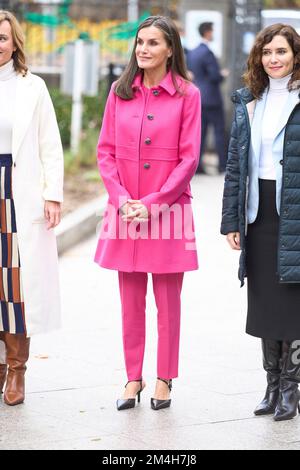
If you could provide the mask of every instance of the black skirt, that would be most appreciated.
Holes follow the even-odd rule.
[[[259,180],[259,209],[257,218],[253,224],[249,224],[246,239],[246,255],[248,298],[248,307],[246,333],[260,338],[282,340],[292,340],[300,338],[300,284],[280,284],[277,270],[279,219],[276,208],[276,182],[271,180]]]

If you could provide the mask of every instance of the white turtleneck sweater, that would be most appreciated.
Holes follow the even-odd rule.
[[[290,74],[280,79],[274,79],[269,76],[269,86],[263,118],[262,125],[262,137],[260,158],[259,165],[259,178],[261,179],[276,180],[276,171],[272,151],[272,147],[274,139],[276,136],[276,130],[278,121],[288,98],[289,94],[287,86],[292,74]]]
[[[13,60],[0,67],[0,104],[1,102],[0,111],[0,154],[12,153],[12,135],[13,121],[15,105],[17,81],[17,73],[13,66]]]

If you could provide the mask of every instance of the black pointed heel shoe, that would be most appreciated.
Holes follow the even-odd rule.
[[[132,408],[134,408],[136,403],[136,398],[134,397],[135,398],[122,399],[118,399],[116,403],[117,404],[117,408],[120,412],[120,410],[124,410]],[[125,386],[125,389],[129,382],[139,382],[140,384],[140,390],[136,393],[138,403],[140,403],[140,395],[145,386],[143,388],[143,384],[142,379],[138,379],[140,380],[136,380],[128,381]]]
[[[163,400],[152,398],[151,399],[151,408],[154,410],[158,410],[170,407],[171,403],[171,399]],[[172,379],[167,380],[157,377],[157,380],[159,380],[165,383],[168,386],[170,393],[172,389]]]

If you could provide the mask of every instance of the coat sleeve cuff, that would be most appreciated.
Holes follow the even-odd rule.
[[[239,228],[238,223],[226,224],[228,223],[220,225],[222,226],[220,231],[222,235],[227,235],[229,233],[239,232]]]
[[[45,190],[43,193],[43,197],[45,201],[53,201],[62,203],[63,201],[63,192],[59,193],[61,192],[54,191],[56,192],[52,192],[49,190]]]

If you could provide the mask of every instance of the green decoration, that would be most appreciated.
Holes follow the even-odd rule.
[[[69,17],[69,9],[73,1],[74,0],[64,0],[58,7],[58,15],[46,15],[41,13],[33,12],[29,12],[24,15],[25,20],[31,23],[45,26],[55,28],[60,25],[64,25],[73,26],[73,25]]]
[[[140,23],[150,16],[150,12],[144,12],[141,16],[138,21],[134,22],[127,22],[121,23],[114,27],[110,28],[110,39],[128,40],[135,37],[137,29]]]
[[[85,31],[83,31],[79,33],[78,38],[79,39],[81,39],[85,41],[91,41],[91,38],[89,33]]]

